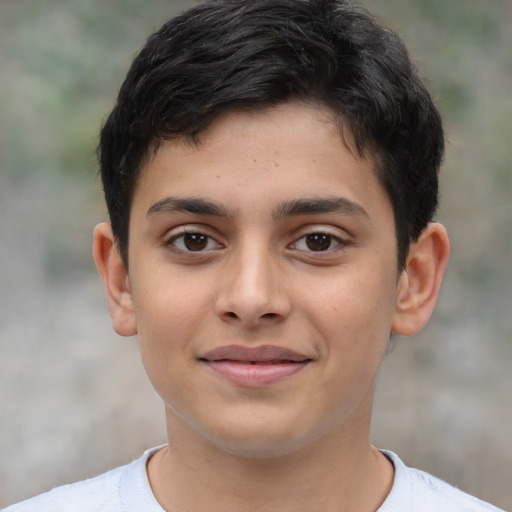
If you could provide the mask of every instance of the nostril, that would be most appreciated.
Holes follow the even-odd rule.
[[[262,315],[262,318],[266,318],[270,319],[274,318],[278,316],[276,313],[267,313]]]
[[[233,312],[227,312],[226,315],[227,316],[231,318],[238,318],[238,316]]]

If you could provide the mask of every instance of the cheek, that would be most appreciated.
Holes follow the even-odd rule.
[[[330,322],[339,323],[346,328],[364,328],[369,323],[373,324],[380,318],[384,319],[390,317],[394,308],[395,288],[392,279],[379,273],[372,275],[368,272],[362,278],[360,272],[350,272],[349,276],[334,276],[322,284],[315,287],[316,293],[310,295],[313,308],[320,314],[328,318]],[[378,329],[378,323],[374,326]],[[372,318],[372,322],[367,321]]]
[[[155,294],[155,288],[151,289],[147,284],[152,293],[144,294],[152,300],[145,300],[141,294],[136,301],[138,332],[141,359],[149,379],[157,392],[166,404],[172,404],[179,397],[186,393],[185,385],[187,376],[192,370],[195,359],[193,340],[197,331],[201,310],[187,293],[181,293],[172,287],[161,287]]]
[[[196,326],[207,309],[211,294],[206,286],[204,280],[191,278],[187,273],[169,272],[148,272],[143,276],[138,276],[139,288],[134,291],[134,300],[136,309],[139,331],[153,330],[153,335],[166,337],[186,331]]]
[[[373,352],[379,355],[389,338],[394,309],[395,291],[394,275],[392,271],[387,274],[375,269],[366,268],[364,273],[353,271],[330,277],[310,288],[318,293],[303,294],[302,304],[308,304],[306,313],[325,344],[324,350],[331,352],[343,352],[345,357],[368,357]]]
[[[178,279],[163,279],[159,276],[148,277],[138,282],[144,285],[134,294],[141,359],[148,375],[155,388],[160,394],[172,384],[173,389],[179,388],[180,384],[183,380],[180,376],[191,369],[195,361],[197,347],[194,344],[198,331],[202,329],[202,324],[208,316],[206,299],[202,300],[193,286],[189,286]]]

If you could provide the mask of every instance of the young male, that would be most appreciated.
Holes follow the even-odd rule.
[[[94,237],[94,256],[103,280],[114,329],[123,336],[139,335],[142,359],[151,382],[165,403],[169,442],[128,465],[87,481],[56,489],[6,510],[181,512],[279,511],[284,512],[450,512],[498,510],[420,471],[407,468],[395,454],[373,448],[369,437],[371,410],[377,373],[392,333],[411,336],[425,326],[434,307],[450,250],[446,229],[432,221],[437,204],[437,176],[444,148],[441,118],[397,35],[380,27],[367,13],[342,0],[213,0],[176,17],[151,36],[133,64],[100,136],[100,167],[111,222],[98,225]]]

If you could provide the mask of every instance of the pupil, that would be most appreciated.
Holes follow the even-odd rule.
[[[197,234],[186,234],[184,237],[184,243],[187,249],[191,251],[199,251],[205,249],[207,245],[208,239],[207,235]]]
[[[330,248],[331,243],[331,239],[330,235],[319,233],[315,233],[317,234],[308,235],[306,239],[306,243],[307,247],[313,251],[324,251]]]

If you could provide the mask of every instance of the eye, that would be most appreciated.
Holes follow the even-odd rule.
[[[319,232],[308,234],[302,237],[293,244],[293,248],[304,251],[323,252],[334,249],[342,245],[343,241],[337,237],[330,234]]]
[[[221,248],[220,244],[211,237],[203,233],[197,232],[186,232],[175,235],[165,244],[176,250],[186,252],[201,252]]]

